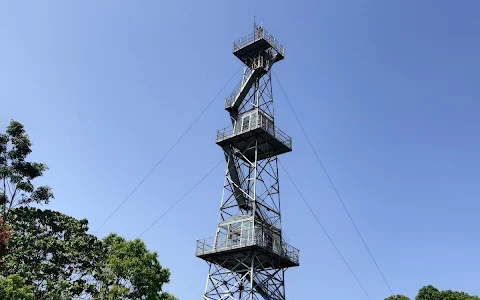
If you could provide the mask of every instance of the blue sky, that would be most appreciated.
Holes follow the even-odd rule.
[[[480,295],[480,250],[478,212],[480,208],[479,110],[480,30],[479,1],[344,1],[51,1],[5,1],[0,4],[0,124],[3,129],[12,117],[24,124],[34,143],[32,159],[46,162],[51,168],[39,182],[53,186],[56,198],[49,207],[89,221],[93,233],[180,136],[241,65],[231,53],[232,42],[252,31],[253,14],[286,48],[286,59],[273,67],[325,165],[394,292],[413,297],[422,285],[432,284],[441,289],[454,289]],[[224,156],[214,141],[216,130],[228,126],[228,115],[223,109],[223,101],[240,79],[238,75],[169,156],[99,232],[100,238],[112,231],[133,240]],[[150,249],[158,252],[161,263],[171,269],[172,277],[167,289],[182,299],[199,299],[204,289],[208,265],[195,257],[195,240],[214,235],[222,191],[224,164],[142,237]],[[314,156],[277,83],[274,87],[277,126],[293,137],[294,151],[280,158],[373,299],[384,299],[389,293]],[[367,299],[285,175],[281,173],[283,225],[287,240],[301,250],[301,267],[287,271],[287,299]]]

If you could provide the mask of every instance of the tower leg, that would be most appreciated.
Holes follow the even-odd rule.
[[[266,269],[262,267],[262,262],[253,250],[249,255],[244,257],[240,260],[236,259],[237,265],[234,271],[225,269],[220,266],[223,262],[213,262],[209,263],[209,273],[207,277],[207,282],[203,299],[208,300],[228,299],[233,300],[285,300],[284,269]]]

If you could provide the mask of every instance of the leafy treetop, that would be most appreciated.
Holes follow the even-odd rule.
[[[385,299],[386,300],[409,300],[411,299],[407,297],[402,295],[394,295],[396,296],[391,296]]]
[[[457,292],[449,290],[441,291],[431,285],[429,285],[422,288],[419,292],[415,299],[416,300],[480,300],[480,298],[476,296],[472,296],[467,294],[463,292]]]
[[[21,277],[17,275],[11,275],[7,277],[0,277],[0,299],[5,300],[16,300],[20,299],[25,300],[34,300],[34,295],[31,290],[31,286],[25,285]]]
[[[145,244],[140,240],[127,241],[123,238],[113,234],[108,235],[103,241],[88,233],[88,221],[76,219],[58,212],[27,207],[22,207],[11,210],[10,222],[15,232],[8,246],[4,267],[0,274],[6,276],[17,274],[23,278],[26,284],[31,285],[36,299],[62,300],[67,299],[84,299],[113,300],[117,299],[176,300],[176,298],[162,291],[163,285],[169,282],[170,271],[159,264],[156,252],[149,252]]]
[[[425,286],[419,290],[418,294],[415,298],[415,300],[480,300],[480,298],[476,296],[472,296],[467,294],[463,292],[457,292],[449,290],[443,291],[438,290],[438,289],[431,285],[427,285],[429,286]],[[397,296],[392,296],[385,299],[386,300],[411,300],[407,297],[402,295],[395,295]]]
[[[20,275],[28,285],[32,286],[36,299],[69,299],[92,294],[95,289],[95,283],[91,280],[105,256],[105,251],[101,241],[94,236],[87,233],[88,229],[87,220],[79,220],[55,211],[24,207],[11,210],[10,223],[15,232],[8,245],[2,276],[6,276],[16,274]]]
[[[32,151],[30,138],[26,133],[22,124],[16,121],[12,120],[6,130],[6,134],[0,134],[0,209],[3,220],[7,221],[9,211],[14,208],[20,206],[27,206],[32,203],[43,204],[48,204],[49,200],[54,198],[51,187],[47,186],[40,186],[35,188],[32,182],[34,179],[40,177],[48,168],[45,164],[41,163],[27,161],[27,157]]]
[[[100,289],[101,299],[129,299],[168,300],[175,300],[176,298],[162,291],[163,284],[169,282],[170,273],[168,269],[162,267],[158,260],[156,252],[149,252],[143,241],[136,239],[132,241],[127,241],[123,238],[115,234],[110,234],[103,239],[104,245],[106,246],[108,255],[103,266],[102,271],[97,277],[103,285]]]

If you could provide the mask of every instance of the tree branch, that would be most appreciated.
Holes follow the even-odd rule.
[[[7,181],[8,189],[10,193],[10,195],[13,199],[12,192],[10,184],[10,181]]]
[[[6,221],[6,216],[7,218],[6,211],[6,200],[5,203],[3,205],[3,221]],[[3,178],[4,192],[5,198],[6,196],[6,178]]]
[[[15,204],[8,210],[13,209],[18,207],[21,205],[18,203]]]
[[[17,188],[16,186],[13,194],[13,195],[10,200],[8,211],[6,211],[5,214],[5,220],[8,215],[8,212],[10,212],[11,209],[14,202],[16,193],[17,192]]]

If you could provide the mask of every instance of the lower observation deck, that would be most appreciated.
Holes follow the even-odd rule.
[[[280,269],[299,266],[299,250],[284,242],[277,242],[275,245],[276,240],[270,241],[260,238],[245,240],[234,241],[230,240],[215,243],[214,237],[197,241],[197,245],[196,256],[208,262],[214,263],[226,269],[236,272],[241,272],[251,266],[253,260],[260,261],[262,265],[255,264],[258,268],[271,269]]]
[[[238,120],[240,120],[235,127],[228,127],[217,131],[216,142],[218,145],[224,147],[230,145],[239,150],[245,158],[251,161],[255,161],[255,154],[257,153],[257,160],[260,160],[278,155],[292,151],[292,139],[286,134],[274,125],[272,121],[261,113],[255,113],[246,114]],[[258,147],[254,146],[258,143]]]

